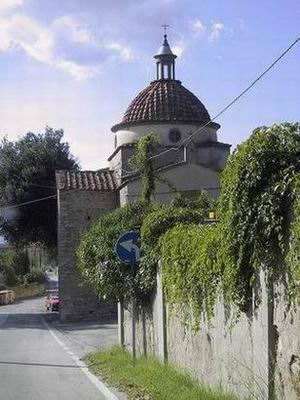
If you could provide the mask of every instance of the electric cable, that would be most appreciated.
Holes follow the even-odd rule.
[[[186,137],[178,147],[172,147],[168,149],[149,158],[149,160],[154,159],[166,154],[171,151],[177,151],[186,144],[189,144],[193,136],[199,133],[206,128],[209,124],[213,122],[222,115],[238,101],[270,71],[300,40],[299,36],[292,44],[288,46],[289,47],[283,52],[251,83],[238,95],[227,105],[211,119],[207,122],[201,127],[197,129],[187,138]]]

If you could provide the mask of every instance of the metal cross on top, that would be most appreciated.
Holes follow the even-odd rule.
[[[162,25],[161,26],[164,30],[164,31],[165,36],[167,32],[167,28],[169,27],[169,25],[165,23]]]

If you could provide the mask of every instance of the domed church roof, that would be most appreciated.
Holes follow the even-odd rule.
[[[157,60],[157,80],[154,81],[136,96],[127,109],[121,122],[111,128],[114,133],[122,128],[133,124],[162,122],[163,123],[177,122],[201,124],[210,121],[210,117],[208,112],[203,104],[196,96],[183,86],[179,80],[175,80],[175,61],[176,55],[173,54],[168,43],[166,34],[163,43],[157,55],[153,57]]]

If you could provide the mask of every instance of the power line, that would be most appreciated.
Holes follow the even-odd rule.
[[[223,114],[230,108],[239,100],[269,72],[300,40],[300,36],[278,57],[249,85],[238,95],[227,105],[218,113],[211,119],[201,127],[197,129],[187,138],[186,137],[178,147],[172,147],[157,154],[149,158],[149,160],[154,159],[166,154],[171,151],[177,151],[186,144],[189,144],[193,136],[199,133],[203,130],[212,122],[213,122]]]
[[[10,206],[2,206],[0,207],[0,211],[5,210],[17,208],[34,203],[44,201],[53,198],[57,197],[56,193],[55,195],[53,195],[37,199],[22,203],[17,204]]]
[[[201,132],[205,128],[212,122],[213,122],[222,115],[229,109],[238,101],[262,79],[282,58],[300,41],[300,36],[282,53],[251,83],[238,95],[227,105],[211,119],[207,122],[201,127],[195,130],[189,137],[184,139],[181,144],[177,147],[171,147],[157,154],[150,157],[148,161],[159,157],[171,151],[177,151],[186,144],[189,144],[193,136]],[[5,206],[0,209],[9,209],[16,208],[30,204],[38,202],[57,197],[57,195],[52,195],[46,197],[11,206]],[[133,172],[131,176],[135,175],[138,171],[131,171]],[[31,186],[35,186],[44,187],[41,185],[37,185],[31,184]],[[126,178],[130,176],[125,176],[118,178],[121,179]],[[126,172],[130,173],[130,171],[122,170]]]
[[[202,126],[194,131],[189,137],[184,139],[178,147],[171,147],[159,153],[149,157],[148,161],[155,159],[164,155],[172,151],[178,152],[182,147],[189,144],[194,136],[204,130],[209,124],[213,122],[222,115],[229,109],[238,101],[249,91],[284,57],[300,40],[300,36],[282,53],[251,83],[247,87],[219,112],[211,119]],[[136,175],[138,171],[133,171],[132,175]],[[128,172],[130,171],[125,171]]]

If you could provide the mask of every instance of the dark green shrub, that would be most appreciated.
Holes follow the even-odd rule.
[[[193,198],[187,197],[182,194],[177,195],[171,202],[171,206],[175,207],[176,208],[185,208],[198,210],[202,212],[205,219],[206,218],[207,218],[209,213],[212,209],[213,205],[213,202],[206,191],[201,191],[198,195],[197,197]]]
[[[15,271],[16,275],[21,277],[28,273],[30,269],[30,263],[28,253],[26,249],[18,248],[14,250],[12,263]]]
[[[9,249],[2,251],[0,254],[0,271],[4,276],[5,281],[5,285],[9,286],[13,286],[17,284],[18,280],[15,272],[13,264],[14,256],[15,253],[13,249]]]
[[[147,202],[137,202],[115,210],[111,213],[101,217],[95,223],[82,237],[77,253],[78,267],[83,277],[89,285],[95,289],[99,297],[114,300],[121,300],[129,297],[134,293],[139,297],[143,297],[140,292],[141,282],[140,282],[144,275],[150,274],[151,277],[146,280],[151,283],[147,290],[151,291],[156,280],[152,278],[152,272],[148,269],[144,271],[138,268],[133,272],[128,266],[123,266],[116,256],[114,247],[120,235],[129,230],[139,230],[144,219],[147,214],[158,206]],[[142,294],[147,296],[147,293]]]
[[[36,269],[32,269],[32,270],[23,276],[23,282],[24,284],[39,283],[45,283],[46,281],[46,275],[42,270]]]
[[[148,214],[145,218],[142,225],[141,232],[142,241],[143,245],[153,247],[158,243],[160,237],[169,229],[179,224],[185,223],[188,224],[195,223],[195,224],[203,222],[205,211],[198,209],[192,209],[180,207],[175,207],[171,205],[162,205],[161,207],[154,211]]]

